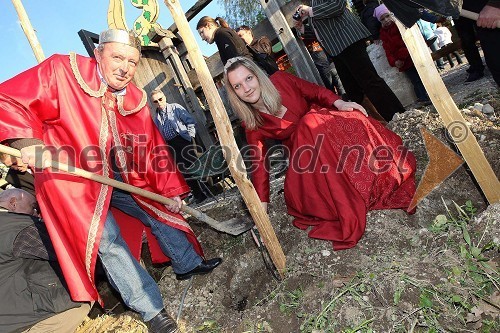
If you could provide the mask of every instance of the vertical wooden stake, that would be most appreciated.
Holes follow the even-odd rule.
[[[265,245],[280,275],[283,277],[285,272],[286,258],[272,226],[268,216],[261,206],[260,200],[252,184],[248,179],[242,157],[236,144],[234,139],[234,135],[229,118],[222,101],[216,88],[206,63],[196,42],[187,20],[181,7],[179,0],[165,0],[166,5],[170,11],[192,61],[210,108],[229,169],[253,218]]]
[[[26,12],[22,4],[21,0],[11,0],[16,10],[20,20],[21,26],[33,50],[36,59],[39,63],[46,59],[45,58],[43,51],[39,42],[36,36],[36,34],[30,22]]]
[[[475,137],[467,125],[465,120],[450,95],[436,68],[423,38],[417,25],[407,29],[400,22],[395,20],[417,70],[432,102],[442,119],[444,124],[457,146],[490,204],[500,202],[500,183],[483,153]]]

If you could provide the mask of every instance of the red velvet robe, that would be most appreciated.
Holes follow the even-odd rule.
[[[71,54],[70,56],[54,55],[37,66],[22,73],[0,85],[0,141],[12,138],[34,138],[43,140],[44,144],[58,149],[57,160],[108,177],[112,177],[110,159],[111,146],[117,148],[116,158],[125,166],[121,173],[124,181],[132,185],[169,197],[185,194],[189,189],[168,152],[164,142],[153,121],[146,103],[146,93],[132,84],[128,85],[124,96],[121,109],[115,105],[108,110],[104,108],[103,88],[97,72],[97,64],[94,59]],[[45,169],[36,173],[35,180],[36,195],[72,297],[76,301],[89,301],[99,299],[94,280],[94,271],[101,234],[110,203],[112,187],[55,170]],[[157,262],[168,259],[161,254],[155,239],[142,223],[120,212],[115,216],[119,222],[124,237],[130,245],[133,254],[139,256],[143,232],[146,231],[153,246],[153,259]],[[163,205],[133,194],[137,203],[148,213],[162,222],[184,231],[200,255],[202,250],[193,232],[181,215],[169,212]]]
[[[270,77],[282,98],[282,103],[287,109],[282,119],[261,112],[264,124],[255,130],[246,130],[248,144],[257,148],[252,168],[252,181],[262,202],[269,202],[269,176],[264,141],[269,138],[279,139],[288,147],[290,164],[286,174],[284,192],[288,213],[295,217],[294,226],[304,230],[310,228],[309,237],[332,241],[335,250],[345,249],[355,246],[364,233],[366,222],[366,211],[373,209],[408,208],[415,191],[414,175],[416,167],[415,157],[403,146],[401,138],[372,118],[366,117],[360,112],[337,111],[332,105],[339,97],[328,90],[284,72],[277,72]]]

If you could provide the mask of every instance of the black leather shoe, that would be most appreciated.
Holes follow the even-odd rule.
[[[465,80],[466,84],[468,82],[472,82],[477,80],[483,77],[485,73],[481,72],[474,71],[469,74],[467,79]]]
[[[209,273],[215,268],[222,262],[222,258],[212,258],[214,259],[206,260],[202,261],[197,267],[190,271],[186,273],[180,274],[176,274],[177,281],[178,280],[184,280],[188,279],[194,275],[198,275],[205,274]]]
[[[147,322],[148,329],[150,333],[173,333],[177,332],[177,328],[178,328],[176,323],[172,317],[166,313],[165,309],[159,312],[154,318]]]

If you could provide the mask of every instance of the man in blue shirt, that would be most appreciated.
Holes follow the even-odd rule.
[[[185,170],[196,160],[196,156],[194,140],[196,134],[195,121],[185,108],[179,104],[175,103],[167,103],[166,96],[159,88],[152,90],[151,98],[154,105],[156,105],[156,112],[154,121],[164,139],[173,150],[172,152],[175,160],[188,185],[190,186],[194,199],[188,203],[193,204],[200,203],[206,199],[205,195],[196,179],[191,179],[190,175]]]

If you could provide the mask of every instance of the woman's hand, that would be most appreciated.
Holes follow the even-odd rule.
[[[176,197],[169,198],[176,202],[171,205],[165,204],[165,207],[170,211],[174,213],[179,213],[182,206],[182,201],[179,196],[174,196]]]
[[[343,111],[353,111],[358,110],[364,114],[365,116],[369,116],[368,115],[366,111],[362,106],[357,103],[353,102],[347,102],[340,99],[336,100],[333,104],[338,110]]]

